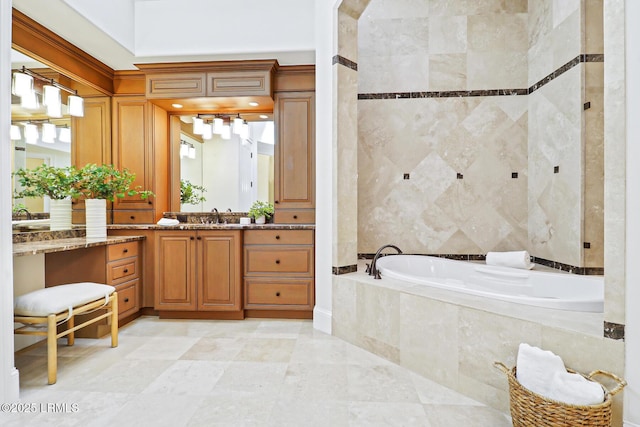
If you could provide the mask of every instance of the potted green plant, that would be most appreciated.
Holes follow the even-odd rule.
[[[76,198],[80,195],[76,186],[80,178],[79,172],[74,166],[66,167],[57,167],[43,164],[33,169],[19,169],[13,173],[21,187],[21,191],[15,191],[14,198],[35,197],[41,197],[46,196],[50,198],[50,230],[65,230],[71,228],[71,198]]]
[[[79,172],[80,177],[76,184],[76,188],[79,194],[85,197],[86,234],[87,240],[101,240],[106,239],[106,201],[113,201],[117,198],[138,195],[143,199],[153,196],[154,192],[143,190],[141,186],[131,187],[136,175],[127,169],[119,170],[110,164],[97,165],[93,164],[86,164]]]
[[[254,219],[256,224],[264,224],[266,221],[266,219],[272,217],[274,213],[274,207],[271,203],[259,201],[255,201],[250,208],[248,213],[249,217]]]
[[[200,203],[206,201],[206,199],[203,194],[206,190],[203,186],[196,185],[187,180],[181,179],[180,184],[180,204],[190,204],[195,205]]]

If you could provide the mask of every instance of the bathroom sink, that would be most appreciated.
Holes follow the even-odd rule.
[[[32,220],[12,220],[12,226],[23,227],[34,226],[49,225],[49,223],[50,219],[36,219]]]

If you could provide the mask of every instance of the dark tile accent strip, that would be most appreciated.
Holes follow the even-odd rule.
[[[603,336],[606,338],[617,340],[624,340],[625,332],[625,325],[606,321],[604,321],[604,331]]]
[[[604,268],[596,267],[578,267],[558,262],[536,257],[532,257],[532,261],[535,263],[559,270],[564,271],[575,274],[582,275],[604,275]]]
[[[501,89],[479,90],[441,91],[409,92],[368,93],[358,94],[358,99],[364,100],[373,99],[393,99],[416,98],[437,98],[460,97],[497,96],[528,95],[545,85],[580,63],[585,62],[604,62],[604,54],[580,54],[533,85],[528,88],[520,89]],[[334,59],[334,65],[336,62],[337,55]]]
[[[332,60],[332,65],[339,64],[356,71],[358,70],[358,66],[357,63],[339,55],[335,55]]]
[[[559,270],[580,275],[604,275],[604,268],[596,267],[579,267],[531,256],[531,261],[535,263]],[[427,254],[421,253],[411,254],[405,253],[408,255],[418,255],[438,257],[457,260],[468,261],[485,261],[487,255],[483,254]],[[373,259],[375,253],[358,253],[358,259]]]
[[[332,267],[332,274],[335,275],[340,275],[345,274],[352,273],[357,271],[357,265],[347,265],[349,266]]]

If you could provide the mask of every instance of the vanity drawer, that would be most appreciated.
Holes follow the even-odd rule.
[[[149,210],[150,211],[138,211],[134,210],[128,211],[123,210],[117,211],[113,210],[113,224],[152,224],[156,222],[154,216],[154,212]]]
[[[284,246],[256,246],[245,247],[245,275],[266,275],[295,276],[312,277],[313,265],[314,254],[313,247],[301,246],[292,246],[288,247]]]
[[[128,242],[126,243],[116,244],[108,246],[108,261],[114,261],[126,258],[132,257],[136,257],[138,254],[138,242]]]
[[[304,280],[286,279],[282,280],[256,279],[245,279],[245,308],[266,308],[262,306],[276,306],[280,309],[295,308],[285,306],[297,306],[297,308],[311,308],[313,299],[313,287],[311,279]]]
[[[259,244],[306,244],[310,245],[313,244],[313,230],[247,230],[244,234],[244,245]]]
[[[131,258],[109,263],[107,267],[107,283],[112,285],[124,282],[138,277],[138,258]]]
[[[133,280],[133,281],[117,286],[116,289],[118,293],[118,310],[119,316],[125,317],[123,316],[137,312],[139,307],[138,304],[138,279]]]
[[[285,224],[315,224],[315,210],[276,210],[274,216],[274,223]]]

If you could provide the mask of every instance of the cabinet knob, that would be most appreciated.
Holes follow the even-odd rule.
[[[297,215],[293,215],[293,219],[297,219],[299,217]]]
[[[130,216],[130,219],[133,220],[135,219],[135,216],[131,215],[133,216]]]
[[[276,264],[280,264],[280,260],[279,259],[275,261]]]
[[[124,249],[123,252],[124,253],[128,253],[128,249]]]
[[[128,269],[125,268],[123,271],[125,272],[123,273],[128,273]]]
[[[128,297],[124,299],[125,304],[126,303],[129,302],[129,298]]]
[[[280,296],[280,292],[276,292],[276,296],[279,297]]]
[[[277,204],[280,202],[277,200],[275,200],[274,203]]]
[[[279,240],[280,238],[279,234],[278,236],[277,234],[275,237],[276,240]]]
[[[199,237],[198,235],[197,240],[201,240],[202,239],[200,235]]]
[[[192,236],[190,236],[190,240],[194,240],[194,237]]]
[[[153,204],[151,200],[149,200],[148,203],[150,205],[152,205]]]

